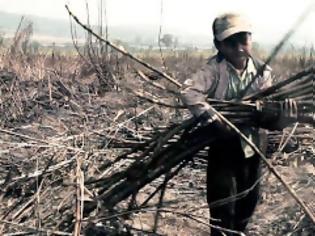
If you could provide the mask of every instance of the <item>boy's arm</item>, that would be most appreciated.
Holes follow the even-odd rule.
[[[209,109],[210,107],[206,100],[208,96],[214,89],[216,83],[214,73],[210,65],[206,64],[201,70],[196,73],[190,78],[185,81],[184,86],[181,92],[180,96],[182,101],[187,107],[190,111],[195,117],[202,117],[203,120],[207,120],[212,118],[216,115]]]

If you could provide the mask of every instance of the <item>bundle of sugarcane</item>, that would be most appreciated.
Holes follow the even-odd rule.
[[[132,195],[136,194],[144,186],[163,174],[167,174],[167,178],[171,178],[188,162],[201,151],[212,143],[216,139],[216,135],[210,127],[204,127],[198,124],[198,120],[193,117],[179,124],[172,125],[159,132],[154,135],[147,141],[134,146],[131,150],[121,155],[113,162],[109,162],[103,165],[100,169],[104,169],[125,158],[131,158],[135,160],[130,166],[123,170],[119,171],[108,177],[99,179],[90,180],[85,184],[92,185],[94,188],[99,189],[97,199],[110,208],[114,207],[118,203]],[[246,97],[246,101],[228,101],[208,100],[214,108],[236,125],[240,125],[244,123],[254,126],[258,126],[257,119],[261,113],[261,109],[257,111],[257,100],[262,101],[258,103],[264,107],[264,112],[268,111],[276,114],[281,106],[284,98],[293,98],[297,100],[299,114],[295,121],[303,123],[314,123],[314,104],[312,100],[314,85],[314,67],[296,75],[254,95]],[[151,196],[143,204],[147,203]]]

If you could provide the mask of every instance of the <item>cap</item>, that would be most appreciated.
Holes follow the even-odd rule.
[[[213,33],[214,37],[219,41],[222,41],[232,35],[241,32],[250,32],[252,31],[252,27],[249,21],[246,17],[239,14],[229,13],[218,16],[215,20],[214,19],[212,30],[213,28]]]

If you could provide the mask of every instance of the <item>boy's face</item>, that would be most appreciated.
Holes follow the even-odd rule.
[[[252,43],[251,34],[247,32],[240,32],[229,37],[220,42],[217,42],[217,48],[222,54],[226,59],[234,65],[238,65],[243,63],[251,54]]]

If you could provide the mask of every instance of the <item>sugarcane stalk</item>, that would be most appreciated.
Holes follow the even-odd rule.
[[[146,161],[142,161],[142,163],[140,165],[142,171],[141,171],[138,173],[141,175],[145,175],[149,174],[147,173],[150,168],[151,165],[152,167],[152,163],[156,161],[153,160],[155,159],[154,156],[151,156],[149,163],[146,164]],[[163,156],[163,154],[169,156],[171,156],[170,151],[171,153],[173,152],[173,148],[171,147],[167,147],[165,152],[165,149],[164,152],[160,152],[159,154]],[[125,171],[131,173],[131,172],[135,173],[137,168],[136,169],[134,164],[133,164]],[[116,191],[114,188],[114,190],[110,192],[113,194],[113,191],[116,195]],[[131,178],[135,178],[135,176],[128,176]],[[178,146],[180,144],[175,144],[175,146]],[[159,159],[164,159],[160,157]],[[142,179],[140,178],[138,177],[138,179]],[[175,150],[176,152],[176,147]],[[147,170],[145,171],[142,170]],[[174,154],[175,156],[175,153]]]
[[[149,97],[143,94],[142,92],[138,91],[132,91],[134,94],[140,98],[141,98],[155,104],[170,108],[176,108],[178,109],[185,108],[185,106],[183,106],[175,104],[169,104],[165,102],[153,97]]]
[[[315,67],[313,66],[309,68],[296,74],[288,79],[281,81],[266,89],[244,97],[243,100],[255,100],[263,98],[268,96],[275,92],[282,87],[283,87],[305,76],[312,75],[310,74],[314,75],[315,71]]]
[[[102,195],[98,196],[98,199],[101,199],[107,207],[111,208],[121,201],[125,199],[133,193],[137,192],[137,191],[148,183],[157,178],[164,173],[165,173],[178,164],[183,160],[187,160],[188,157],[192,157],[196,153],[205,146],[210,144],[214,140],[210,138],[205,140],[199,140],[199,143],[194,144],[187,150],[187,144],[182,146],[181,149],[182,150],[178,155],[178,150],[172,151],[174,148],[170,149],[170,151],[162,158],[165,160],[164,165],[160,165],[155,168],[150,170],[144,175],[142,175],[142,178],[137,178],[137,181],[126,181],[122,184],[118,186],[110,192],[108,192]],[[176,146],[179,147],[179,145]]]
[[[276,91],[271,94],[270,95],[265,97],[266,98],[270,96],[272,96],[279,93],[286,91],[288,92],[293,90],[296,89],[305,87],[305,86],[307,83],[310,87],[313,82],[314,82],[314,78],[315,78],[313,74],[309,74],[308,76],[302,77],[298,80],[290,83],[284,86],[283,86]]]
[[[277,55],[281,49],[289,39],[296,31],[297,29],[307,17],[313,10],[311,6],[310,8],[306,8],[305,10],[300,16],[295,23],[290,29],[283,37],[278,43],[272,51],[270,55],[268,57],[265,62],[261,67],[257,69],[257,72],[253,79],[252,79],[241,93],[240,99],[237,100],[249,100],[245,98],[244,97],[251,86],[256,80],[259,76],[262,76],[267,66]]]
[[[310,74],[304,77],[303,77],[294,83],[288,84],[288,85],[283,87],[283,88],[286,87],[292,86],[293,87],[299,86],[303,84],[305,84],[311,81],[314,81],[315,77],[315,75],[311,73]]]
[[[166,181],[168,181],[174,177],[174,176],[178,174],[181,169],[185,167],[188,163],[187,159],[186,161],[185,159],[174,171],[167,176]],[[142,207],[146,206],[149,201],[158,193],[158,191],[162,189],[163,185],[162,183],[161,185],[156,188],[155,191],[150,194],[143,202],[144,203],[141,203],[140,207]]]
[[[312,93],[313,94],[301,95],[295,97],[293,98],[297,101],[313,101],[314,99],[314,94]]]
[[[163,128],[163,133],[159,132],[152,137],[151,138],[151,139],[146,141],[143,143],[139,143],[138,145],[128,152],[125,153],[117,157],[114,161],[110,162],[104,164],[99,167],[100,170],[103,170],[120,161],[126,158],[127,156],[136,152],[145,150],[143,154],[144,156],[147,155],[148,152],[152,151],[156,144],[156,140],[162,135],[163,136],[172,130],[177,125],[170,125],[170,126],[164,129]],[[185,128],[188,122],[188,121],[181,124],[183,128]]]
[[[154,87],[170,93],[176,95],[174,96],[178,96],[178,93],[165,87],[165,86],[155,81],[150,80],[143,72],[137,69],[136,68],[136,72],[142,80],[146,82]]]
[[[312,82],[308,82],[310,83],[303,84],[299,86],[295,86],[289,89],[283,90],[285,91],[280,91],[269,96],[267,98],[271,100],[277,100],[283,98],[287,98],[289,96],[294,96],[294,94],[302,92],[311,92],[313,88],[313,83]]]
[[[160,148],[167,143],[168,139],[169,139],[176,134],[182,130],[187,129],[194,126],[198,121],[193,118],[187,120],[181,124],[176,126],[169,130],[166,130],[163,135],[160,135],[161,139],[154,139],[149,143],[145,144],[150,146],[146,148],[148,149],[143,150],[144,145],[142,144],[135,148],[131,151],[120,156],[114,161],[115,163],[125,158],[129,155],[137,151],[142,150],[144,151],[138,156],[137,160],[133,163],[131,165],[128,169],[133,170],[139,169],[139,165],[142,168],[146,164],[145,158],[150,156],[150,160],[154,160],[158,156],[163,154],[168,148]],[[104,184],[109,185],[111,182],[112,176],[108,177],[97,180],[91,180],[84,184],[93,184],[98,183],[97,186]],[[128,177],[130,174],[127,169],[122,176],[118,173],[114,174],[113,178],[117,181]],[[159,149],[155,148],[160,145]],[[113,164],[113,162],[110,163]]]
[[[288,98],[290,98],[294,99],[296,97],[308,95],[313,95],[314,88],[310,87],[304,90],[296,91],[293,93],[289,94],[285,97],[286,96],[282,96],[278,98],[276,99],[278,100],[284,100]]]

